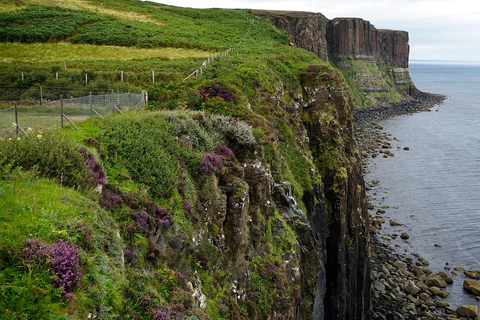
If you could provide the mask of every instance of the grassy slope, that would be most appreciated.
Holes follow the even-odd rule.
[[[309,169],[314,166],[295,143],[296,123],[288,110],[294,107],[292,97],[301,93],[297,76],[311,63],[323,63],[311,53],[288,46],[289,38],[265,21],[257,20],[246,10],[194,10],[128,0],[116,1],[97,1],[38,1],[39,3],[97,12],[109,22],[103,27],[110,31],[113,26],[130,24],[131,16],[141,16],[145,25],[134,25],[143,31],[160,28],[168,41],[153,42],[151,50],[139,49],[138,42],[122,49],[141,53],[166,50],[164,46],[182,48],[184,52],[221,51],[241,43],[230,56],[218,59],[207,69],[199,81],[179,81],[203,63],[201,58],[158,59],[140,55],[134,61],[83,59],[69,59],[64,84],[77,89],[91,89],[69,76],[80,70],[89,70],[97,75],[97,82],[114,83],[110,78],[120,70],[131,72],[129,86],[149,89],[150,109],[164,110],[148,113],[109,117],[104,123],[96,118],[80,123],[80,132],[69,128],[31,140],[5,140],[0,147],[0,224],[6,228],[0,241],[0,311],[13,319],[20,315],[35,318],[84,318],[92,311],[101,318],[150,319],[159,310],[176,313],[188,318],[227,319],[239,314],[248,316],[246,305],[239,305],[231,301],[229,271],[212,268],[221,260],[221,254],[205,238],[194,246],[192,240],[200,228],[205,234],[217,235],[219,226],[205,222],[201,204],[215,197],[220,191],[218,184],[238,180],[238,166],[245,156],[253,156],[253,148],[263,155],[277,181],[287,179],[293,184],[295,196],[301,198],[302,190],[312,186]],[[80,251],[83,279],[68,298],[52,285],[52,277],[45,267],[32,267],[22,259],[23,240],[36,237],[49,244],[62,239],[83,244]],[[261,319],[269,315],[273,297],[288,299],[288,288],[276,287],[284,281],[278,274],[267,278],[259,277],[259,271],[269,263],[279,263],[295,241],[292,231],[279,215],[266,219],[281,228],[266,236],[271,253],[252,260],[253,291],[263,293],[258,299]],[[56,86],[49,76],[59,67],[57,62],[37,63],[31,60],[0,64],[0,84]],[[105,191],[99,195],[87,179],[81,161],[76,164],[68,159],[77,159],[80,144],[92,152],[105,170],[108,180]],[[202,175],[200,168],[202,156],[209,152],[221,154],[217,145],[228,145],[237,157],[222,157],[224,172]],[[199,276],[209,307],[206,311],[195,306],[188,294],[188,281],[194,282]],[[75,37],[82,33],[83,27],[65,37],[39,44],[13,44],[19,46],[78,48]],[[228,122],[231,115],[248,122],[252,127],[233,121],[228,132],[215,125],[220,118]],[[17,72],[26,70],[30,65],[29,82],[20,84]],[[158,70],[158,83],[151,87],[147,72]],[[46,140],[58,147],[56,154],[41,147]],[[243,140],[254,132],[256,147]],[[141,223],[141,210],[146,210],[150,218]],[[153,217],[165,221],[160,226],[152,221]],[[124,250],[125,266],[122,261],[120,248]],[[24,299],[17,299],[24,292],[30,292]],[[26,9],[35,1],[24,1]],[[79,173],[67,178],[64,172]],[[65,55],[76,56],[67,50]]]

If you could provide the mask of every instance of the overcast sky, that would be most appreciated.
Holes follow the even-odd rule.
[[[156,2],[183,7],[204,8],[239,8],[262,9],[289,10],[320,12],[330,19],[337,17],[358,17],[370,21],[377,29],[393,29],[409,31],[410,41],[410,60],[449,60],[480,61],[480,3],[475,0],[293,0],[289,1],[281,0],[153,0]]]

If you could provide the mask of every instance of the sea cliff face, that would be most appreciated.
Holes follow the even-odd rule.
[[[370,22],[359,18],[336,18],[330,21],[320,13],[313,13],[270,11],[255,11],[254,13],[263,18],[268,19],[278,28],[284,30],[290,35],[293,45],[313,52],[324,61],[329,62],[341,70],[349,86],[349,91],[355,104],[359,107],[392,103],[410,100],[416,96],[418,92],[410,77],[408,70],[408,60],[409,54],[408,33],[404,31],[376,29]]]

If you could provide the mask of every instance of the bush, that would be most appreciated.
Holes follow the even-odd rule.
[[[81,278],[80,259],[80,254],[78,246],[74,243],[70,244],[64,240],[60,240],[51,244],[47,244],[38,239],[26,239],[20,251],[20,255],[25,265],[38,268],[47,268],[52,274],[54,283],[57,288],[63,289],[63,293],[71,293]]]
[[[237,144],[244,147],[253,147],[255,143],[255,139],[253,135],[251,126],[244,122],[238,120],[234,118],[230,117],[217,116],[214,124],[217,130],[224,135],[225,139],[229,141],[234,144]]]
[[[59,135],[52,133],[46,133],[40,138],[30,138],[8,139],[0,140],[0,158],[8,159],[9,163],[13,164],[12,168],[20,167],[27,170],[31,170],[35,169],[37,174],[50,178],[55,178],[64,185],[71,186],[82,186],[87,187],[93,184],[92,172],[90,167],[85,166],[85,160],[74,142],[65,136]]]
[[[216,172],[221,170],[222,168],[222,163],[221,159],[217,154],[210,152],[204,154],[201,159],[200,168],[200,172],[203,174],[208,174]]]

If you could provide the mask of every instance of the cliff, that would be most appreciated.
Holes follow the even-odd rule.
[[[355,104],[359,107],[391,103],[410,100],[416,96],[418,92],[410,77],[408,70],[409,45],[407,32],[391,30],[378,30],[368,21],[358,18],[337,18],[329,20],[319,13],[305,13],[274,11],[253,11],[257,16],[270,20],[276,27],[286,31],[290,35],[293,45],[313,52],[324,61],[329,61],[340,69],[349,85],[349,90]]]

